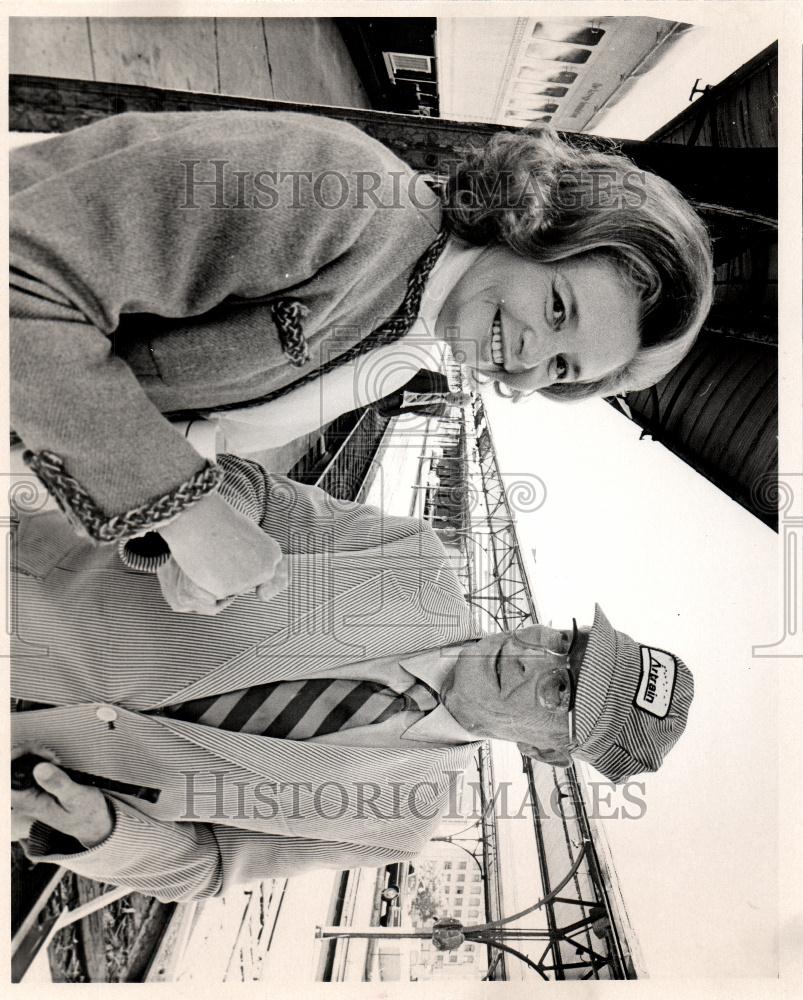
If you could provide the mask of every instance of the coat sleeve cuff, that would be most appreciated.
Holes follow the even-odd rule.
[[[27,839],[24,843],[25,852],[30,861],[60,864],[88,858],[97,853],[113,838],[118,825],[118,812],[114,803],[107,799],[114,824],[112,831],[105,840],[91,848],[86,848],[76,839],[37,821],[33,823]]]
[[[26,855],[33,862],[44,862],[60,865],[83,877],[120,886],[152,895],[164,902],[181,899],[202,898],[219,892],[221,883],[220,854],[213,833],[198,824],[160,821],[144,814],[131,804],[112,795],[106,795],[114,816],[114,829],[105,840],[91,848],[85,848],[78,842],[38,823],[34,824],[27,839],[20,842]]]
[[[23,459],[42,482],[74,526],[80,529],[97,542],[113,542],[155,529],[171,520],[204,497],[219,488],[224,472],[216,465],[208,463],[190,478],[167,493],[143,505],[119,514],[107,515],[97,504],[77,480],[67,473],[62,458],[50,451],[25,451]]]
[[[225,453],[218,455],[218,464],[223,474],[218,493],[234,509],[259,525],[264,514],[268,496],[268,477],[264,469],[255,462]],[[150,531],[119,541],[118,546],[118,556],[125,566],[138,572],[153,574],[170,559],[170,550],[168,544],[157,531]]]
[[[107,801],[114,824],[111,833],[100,843],[87,849],[77,840],[37,821],[33,823],[27,840],[22,843],[26,854],[30,861],[64,865],[79,874],[91,878],[112,880],[111,875],[120,864],[121,859],[129,859],[134,851],[141,851],[143,838],[147,840],[153,838],[153,826],[158,824],[127,804],[107,795]]]
[[[150,531],[145,534],[118,541],[118,555],[123,564],[128,568],[143,573],[153,574],[170,559],[170,548],[158,532]]]

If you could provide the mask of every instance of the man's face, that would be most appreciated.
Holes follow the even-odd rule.
[[[514,632],[490,635],[462,650],[453,671],[442,688],[441,698],[445,706],[460,724],[477,736],[524,742],[545,751],[565,748],[571,739],[569,714],[579,671],[578,665],[570,667],[566,657],[572,643],[572,630],[537,625]]]

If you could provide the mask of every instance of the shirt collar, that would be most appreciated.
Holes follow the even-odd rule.
[[[434,335],[435,321],[448,295],[454,287],[483,251],[484,247],[475,247],[457,240],[450,236],[439,258],[428,277],[420,305],[419,314]]]
[[[437,707],[412,724],[400,738],[424,742],[443,743],[464,743],[477,741],[476,735],[469,733],[455,718],[441,702]],[[399,659],[400,665],[420,681],[426,684],[439,694],[444,682],[454,667],[463,645],[452,645],[439,648]]]

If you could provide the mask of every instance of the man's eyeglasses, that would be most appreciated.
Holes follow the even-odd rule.
[[[570,692],[568,715],[570,743],[566,749],[571,749],[577,746],[577,742],[575,738],[575,729],[574,708],[576,692],[575,676],[572,674],[570,658],[578,637],[578,628],[576,618],[572,618],[573,626],[572,637],[568,647],[565,652],[559,652],[547,648],[541,645],[533,645],[514,632],[514,636],[524,645],[534,650],[540,651],[542,655],[556,659],[561,662],[555,665],[565,666],[569,680]]]
[[[535,650],[541,650],[545,654],[555,657],[569,658],[575,646],[578,636],[578,626],[575,618],[572,618],[573,626],[572,637],[568,648],[564,653],[549,649],[540,644],[533,644],[522,637],[521,630],[514,631],[512,634],[521,644],[529,647]]]

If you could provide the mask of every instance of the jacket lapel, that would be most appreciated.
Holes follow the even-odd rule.
[[[161,707],[181,701],[223,693],[256,684],[321,675],[333,668],[386,654],[388,648],[398,649],[400,654],[411,651],[409,643],[415,644],[420,630],[404,625],[411,617],[412,597],[401,590],[393,574],[379,570],[345,590],[338,592],[322,604],[294,617],[292,621],[268,636],[261,637],[257,642],[204,676],[178,690],[153,707]],[[351,624],[346,629],[342,624],[375,601],[378,586],[381,586],[381,621],[363,618],[361,625]],[[309,571],[309,567],[301,567],[301,572]]]

